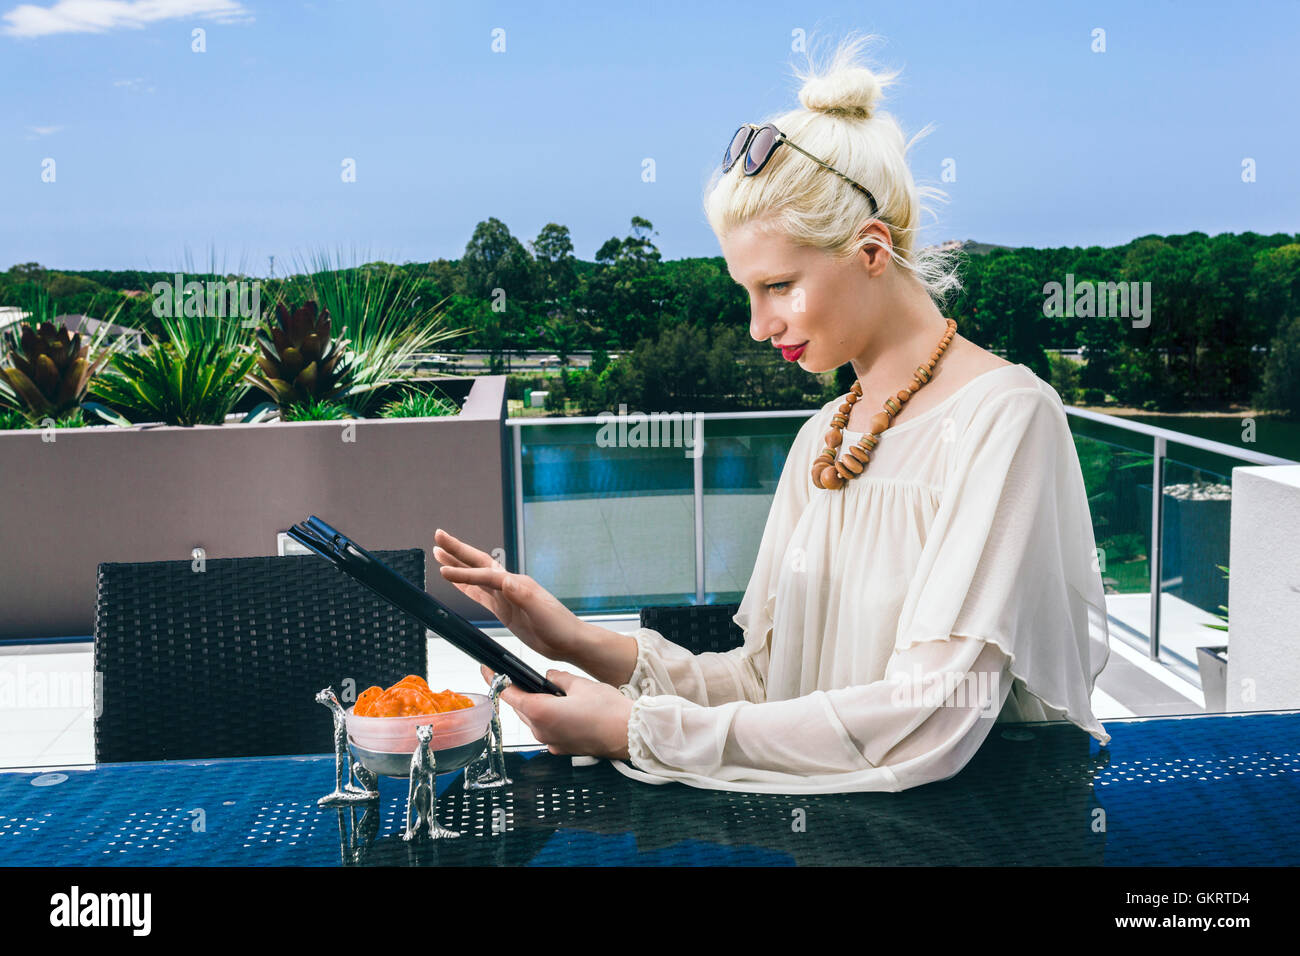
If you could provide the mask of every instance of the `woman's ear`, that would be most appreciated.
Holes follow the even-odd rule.
[[[882,274],[892,257],[892,238],[886,225],[876,218],[863,225],[858,234],[859,256],[870,277],[875,278]]]

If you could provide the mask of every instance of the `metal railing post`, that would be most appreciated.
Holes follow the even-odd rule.
[[[705,584],[705,563],[703,501],[703,476],[704,428],[703,419],[697,412],[694,427],[695,454],[693,458],[694,526],[695,547],[696,605],[704,604]]]
[[[1159,660],[1160,640],[1160,619],[1162,564],[1162,543],[1163,463],[1166,453],[1166,438],[1158,434],[1153,440],[1152,541],[1149,558],[1151,582],[1151,593],[1149,655],[1152,660]]]
[[[524,522],[521,429],[519,425],[513,425],[513,452],[514,500],[517,557],[517,566],[516,573],[525,574],[525,535]]]

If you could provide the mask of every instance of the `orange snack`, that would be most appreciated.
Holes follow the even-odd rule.
[[[353,709],[353,713],[359,716],[368,716],[374,701],[384,693],[383,689],[377,686],[371,686],[362,692],[358,697]]]
[[[474,702],[468,697],[446,689],[436,693],[432,691],[426,681],[417,675],[408,675],[386,689],[375,687],[367,688],[359,697],[353,709],[354,715],[369,717],[417,716],[443,713],[474,706]]]

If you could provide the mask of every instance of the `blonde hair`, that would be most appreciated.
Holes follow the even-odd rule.
[[[718,164],[707,185],[704,206],[711,227],[720,237],[753,220],[787,236],[796,244],[819,248],[838,259],[849,259],[870,243],[887,249],[893,262],[920,282],[934,300],[960,288],[955,249],[915,248],[924,200],[947,198],[939,188],[916,185],[906,161],[907,151],[931,129],[927,126],[906,143],[900,126],[890,114],[876,109],[884,90],[897,78],[898,72],[876,72],[859,62],[859,50],[875,37],[851,34],[839,44],[828,69],[793,72],[803,83],[798,95],[803,107],[769,120],[795,143],[869,189],[879,206],[875,217],[888,228],[892,249],[875,236],[859,237],[860,227],[872,217],[870,202],[862,192],[790,147],[778,148],[760,174],[745,177],[736,167],[724,174]]]

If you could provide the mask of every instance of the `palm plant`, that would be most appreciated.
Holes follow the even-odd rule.
[[[317,251],[299,267],[304,274],[304,291],[330,314],[335,336],[348,335],[355,358],[356,383],[351,392],[354,409],[361,415],[367,414],[377,397],[379,387],[411,377],[405,370],[415,354],[434,350],[437,344],[469,332],[470,328],[449,329],[441,307],[447,298],[435,302],[420,293],[421,274],[380,262],[358,267],[344,267],[339,256]]]
[[[276,304],[277,324],[269,324],[259,335],[260,353],[256,360],[262,374],[250,373],[245,380],[269,394],[281,409],[294,405],[341,397],[355,385],[356,372],[352,357],[347,352],[348,340],[331,338],[330,310],[325,309],[318,314],[316,301],[309,301],[290,312],[281,302]]]
[[[258,358],[248,342],[249,334],[238,317],[186,314],[181,290],[177,289],[171,316],[160,316],[165,335],[140,354],[115,354],[108,369],[92,385],[91,393],[142,420],[160,421],[172,425],[221,424],[249,387],[243,380]],[[96,406],[93,410],[120,424],[131,423]]]

